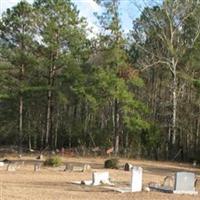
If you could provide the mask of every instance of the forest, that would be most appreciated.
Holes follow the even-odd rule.
[[[63,148],[74,149],[83,154],[90,152],[102,153],[113,147],[114,154],[120,156],[161,160],[179,160],[183,161],[200,160],[200,27],[200,4],[198,0],[166,0],[145,7],[138,18],[132,20],[132,28],[129,33],[125,33],[122,28],[120,10],[120,0],[94,0],[102,9],[102,13],[94,13],[101,29],[94,37],[90,37],[90,31],[86,18],[81,17],[78,9],[71,0],[35,0],[33,4],[23,1],[5,11],[0,19],[0,146],[16,146],[21,150],[34,150],[49,149],[54,150]]]

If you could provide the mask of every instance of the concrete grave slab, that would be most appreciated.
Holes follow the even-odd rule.
[[[118,192],[122,193],[133,192],[141,192],[142,190],[142,181],[143,169],[140,167],[132,167],[131,172],[131,182],[130,187],[117,188],[115,187],[106,187],[104,188],[108,189]]]
[[[71,171],[76,172],[87,172],[92,170],[90,169],[92,169],[90,165],[86,164],[85,164],[82,166],[75,166],[71,164],[66,164],[64,171],[68,171],[73,172]]]
[[[83,172],[83,167],[79,166],[73,166],[72,169],[73,172]]]
[[[154,190],[167,193],[173,193],[173,188],[172,188],[168,186],[164,186],[157,183],[150,183],[149,186],[150,189],[153,190]]]
[[[93,181],[91,180],[84,180],[80,181],[74,181],[71,183],[81,185],[92,186]]]

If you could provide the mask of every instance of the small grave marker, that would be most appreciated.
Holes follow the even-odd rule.
[[[68,171],[79,172],[86,172],[91,170],[91,166],[89,164],[85,164],[82,166],[73,166],[73,165],[69,163],[67,164],[66,165],[64,171]]]
[[[17,161],[12,164],[14,165],[16,169],[20,169],[22,165],[23,167],[24,165],[24,161]]]
[[[132,164],[126,163],[124,167],[124,171],[131,171],[131,168],[134,166],[130,165]]]
[[[65,167],[64,171],[71,171],[69,172],[73,171],[73,165],[69,163],[67,163]]]
[[[35,162],[34,165],[34,171],[36,172],[40,170],[41,168],[41,163],[39,162]]]
[[[88,164],[84,164],[83,168],[83,172],[86,172],[91,171],[91,166]]]
[[[16,171],[16,167],[15,164],[10,163],[9,165],[8,163],[7,170],[8,171]]]

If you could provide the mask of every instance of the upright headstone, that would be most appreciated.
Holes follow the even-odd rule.
[[[71,171],[69,172],[73,171],[73,165],[69,163],[67,163],[65,167],[64,171]]]
[[[107,184],[111,184],[109,180],[109,172],[93,172],[92,179],[92,185],[96,185]]]
[[[127,163],[126,163],[124,167],[124,171],[131,171],[131,170],[133,166],[131,164]]]
[[[7,170],[8,171],[16,171],[16,167],[15,164],[10,163],[9,165],[8,163]]]
[[[34,165],[34,170],[35,172],[40,171],[42,163],[40,162],[35,162]]]
[[[163,183],[164,184],[160,185],[167,189],[172,191],[174,188],[174,176],[166,176],[163,181]]]
[[[140,167],[132,167],[131,172],[132,172],[131,181],[131,192],[138,192],[142,191],[142,179],[143,169]]]
[[[86,172],[91,171],[91,166],[88,164],[84,164],[83,167],[83,172]]]
[[[174,190],[173,192],[177,194],[196,194],[199,192],[195,191],[195,174],[190,172],[177,172],[175,175],[175,181]]]
[[[61,155],[64,156],[65,150],[63,146],[61,149]]]

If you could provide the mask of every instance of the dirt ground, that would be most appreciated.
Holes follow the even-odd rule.
[[[200,194],[195,196],[191,195],[178,195],[159,192],[153,192],[127,193],[123,194],[106,189],[102,187],[78,185],[72,184],[72,181],[87,180],[91,179],[92,172],[68,172],[64,171],[65,165],[57,168],[42,167],[40,171],[34,173],[34,164],[36,160],[35,157],[25,157],[20,158],[25,161],[25,165],[13,172],[7,171],[5,166],[0,168],[0,200],[81,200],[79,199],[88,200],[137,200],[195,200],[200,199]],[[195,172],[198,177],[200,177],[200,168],[195,168],[188,164],[161,162],[130,160],[121,159],[120,161],[121,167],[127,162],[137,166],[141,166],[144,170],[143,177],[143,184],[145,185],[151,182],[162,183],[164,177],[173,174],[177,171],[190,171]],[[64,163],[72,163],[76,165],[89,164],[92,166],[92,171],[104,171],[103,166],[105,158],[94,158],[62,157]],[[109,170],[112,181],[118,186],[127,186],[130,181],[130,172],[126,172],[121,169],[117,170]],[[9,157],[10,160],[15,160],[17,158]],[[197,191],[200,193],[200,186]]]

